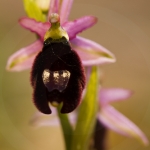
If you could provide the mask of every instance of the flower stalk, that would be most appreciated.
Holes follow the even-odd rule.
[[[99,82],[98,68],[95,66],[93,66],[91,74],[89,81],[87,85],[87,91],[84,99],[83,100],[81,105],[79,109],[78,117],[77,122],[74,133],[73,134],[72,141],[71,150],[88,150],[89,146],[88,143],[90,143],[90,139],[94,129],[97,114],[98,106],[97,95],[98,91],[97,90],[99,85],[98,80]]]
[[[68,116],[69,115],[60,113],[61,107],[63,106],[59,105],[57,108],[57,112],[60,122],[64,138],[66,149],[66,150],[70,150],[71,142],[73,133],[73,129],[68,118]]]

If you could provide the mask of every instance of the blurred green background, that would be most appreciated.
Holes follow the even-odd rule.
[[[104,72],[103,83],[103,87],[121,87],[130,89],[134,91],[134,95],[129,100],[114,104],[114,107],[125,115],[140,127],[150,140],[150,57],[150,0],[92,0],[75,0],[70,16],[70,20],[86,15],[93,15],[98,17],[98,23],[92,28],[80,34],[84,37],[94,40],[104,46],[115,54],[117,58],[117,63],[101,66]],[[17,50],[31,43],[36,39],[35,35],[19,26],[18,19],[26,15],[23,6],[23,2],[19,0],[0,0],[0,11],[1,9],[0,18],[0,149],[5,150],[64,150],[64,146],[60,127],[45,127],[37,129],[29,125],[29,121],[30,119],[36,111],[31,99],[32,95],[32,90],[30,86],[29,75],[30,71],[25,71],[17,73],[15,72],[7,72],[5,68],[8,57]],[[108,150],[149,150],[150,146],[145,147],[136,140],[127,138],[113,132],[109,131],[107,135],[107,146]]]

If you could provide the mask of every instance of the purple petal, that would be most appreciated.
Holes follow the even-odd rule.
[[[73,2],[73,0],[63,0],[61,7],[60,13],[60,17],[61,21],[62,24],[67,21],[70,13]]]
[[[150,144],[149,143],[148,139],[147,138],[141,130],[132,122],[127,118],[112,107],[110,106],[106,106],[108,107],[103,107],[98,115],[98,118],[101,122],[102,123],[108,128],[112,130],[113,130],[118,133],[129,137],[133,137],[136,138],[141,141],[146,145]]]
[[[77,34],[83,31],[83,30],[87,30],[86,29],[91,27],[92,26],[97,22],[97,18],[92,16],[87,16],[80,18],[76,20],[67,22],[63,24],[63,27],[67,32],[69,36],[69,38],[70,40],[76,37],[76,33]]]
[[[132,95],[132,91],[125,89],[117,88],[113,88],[105,89],[107,88],[102,88],[99,93],[100,106],[101,105],[107,105],[112,102],[121,101],[122,101],[128,98]]]
[[[13,54],[13,55],[10,56],[7,63],[6,69],[10,71],[20,71],[31,68],[33,62],[35,58],[35,57],[40,50],[41,50],[43,45],[41,41],[39,40],[37,40],[37,41],[26,47],[21,49]]]
[[[108,50],[102,46],[93,41],[77,36],[77,37],[72,40],[71,41],[72,45],[74,50],[76,50],[80,57],[84,66],[100,65],[101,64],[107,63],[111,63],[116,61],[115,56]]]
[[[46,23],[39,22],[35,20],[30,18],[24,17],[25,18],[21,18],[19,21],[20,25],[27,29],[29,29],[31,31],[37,33],[40,37],[42,41],[46,32],[50,27],[50,23],[48,22],[44,22]]]
[[[60,0],[51,0],[50,2],[50,6],[48,14],[48,19],[50,15],[52,13],[59,13]]]

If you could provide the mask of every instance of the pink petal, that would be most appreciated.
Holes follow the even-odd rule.
[[[97,22],[97,18],[92,16],[87,16],[80,18],[76,20],[67,22],[63,24],[63,27],[67,32],[69,36],[69,38],[70,40],[76,37],[76,33],[77,34],[83,31],[83,30],[87,30],[86,29],[91,27],[92,26]]]
[[[132,122],[127,118],[112,107],[110,106],[105,106],[107,107],[103,107],[98,115],[98,119],[108,128],[112,130],[113,130],[118,133],[129,137],[132,137],[136,138],[141,141],[146,145],[150,144],[149,143],[149,142],[147,138],[141,130]]]
[[[28,29],[33,32],[37,33],[41,38],[43,41],[43,38],[46,32],[50,27],[50,23],[48,22],[44,22],[46,23],[39,22],[35,20],[30,18],[24,17],[25,18],[21,18],[19,21],[20,25],[27,29]]]
[[[101,64],[107,63],[111,63],[116,61],[115,56],[108,50],[102,46],[93,41],[77,36],[77,37],[72,40],[71,41],[72,45],[74,50],[76,50],[80,57],[84,66],[100,65]]]
[[[61,24],[62,24],[67,21],[70,13],[73,2],[73,0],[63,0],[61,7],[60,14]]]
[[[46,115],[42,113],[38,112],[36,112],[32,118],[31,117],[30,124],[35,126],[37,127],[52,126],[60,126],[60,122],[59,119],[57,115],[56,109],[52,107],[52,114],[50,115]],[[68,118],[69,116],[70,123],[73,125],[75,125],[77,117],[76,113],[74,112],[70,113],[69,112]]]
[[[29,69],[31,67],[36,55],[37,55],[37,53],[41,50],[43,45],[41,41],[39,40],[37,40],[37,41],[26,47],[21,49],[13,54],[13,55],[10,56],[7,63],[6,69],[10,71],[21,71],[27,69]]]
[[[48,14],[48,19],[50,15],[52,13],[59,13],[60,0],[51,0],[50,2],[50,6]]]
[[[107,88],[102,88],[99,93],[100,106],[101,104],[102,106],[110,104],[112,102],[121,101],[125,100],[131,96],[132,94],[133,93],[129,90],[120,88],[111,88],[105,89]]]
[[[59,120],[57,116],[57,112],[55,108],[54,107],[50,108],[52,109],[52,114],[50,115],[46,115],[40,112],[39,111],[34,114],[31,119],[29,123],[34,126],[38,127],[47,126],[59,126]]]

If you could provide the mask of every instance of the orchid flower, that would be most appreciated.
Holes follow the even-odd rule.
[[[115,56],[108,50],[102,46],[95,42],[85,38],[76,35],[77,34],[93,26],[97,22],[97,18],[93,16],[85,16],[77,19],[73,21],[68,21],[69,14],[72,6],[73,0],[51,0],[48,15],[48,19],[53,12],[59,14],[61,27],[67,32],[72,49],[76,51],[80,58],[84,67],[87,67],[87,70],[92,67],[92,71],[90,73],[86,73],[88,83],[86,87],[85,94],[79,109],[78,113],[73,112],[69,115],[61,114],[53,108],[53,112],[50,119],[42,120],[43,114],[37,113],[31,121],[31,123],[39,126],[52,125],[59,125],[59,120],[63,130],[67,150],[85,150],[89,147],[87,143],[91,137],[95,123],[96,118],[97,119],[106,126],[106,127],[126,136],[138,138],[146,145],[148,144],[148,140],[142,131],[133,123],[128,119],[113,108],[110,104],[112,102],[124,100],[131,96],[131,92],[129,90],[121,89],[100,89],[99,84],[99,74],[97,66],[106,63],[112,63],[116,61]],[[45,35],[46,31],[50,28],[52,24],[48,22],[43,22],[44,18],[43,14],[39,13],[39,9],[38,11],[40,18],[35,20],[37,14],[35,13],[33,14],[33,18],[24,17],[19,20],[20,25],[25,28],[37,34],[39,38],[33,43],[26,47],[22,48],[15,53],[9,57],[7,64],[6,69],[10,71],[20,71],[31,68],[36,57],[41,52],[43,45]],[[33,89],[35,85],[36,76],[33,77],[32,83]],[[75,125],[73,129],[70,123]],[[82,135],[79,137],[76,135],[80,133]],[[41,98],[39,102],[43,103]],[[58,122],[58,120],[56,116],[60,117]],[[29,0],[25,0],[26,3]],[[36,5],[36,11],[38,8]],[[57,109],[60,110],[59,106]],[[33,6],[34,1],[32,1]],[[30,16],[30,13],[27,14]],[[86,117],[83,115],[86,114]],[[42,22],[38,21],[41,20]]]
[[[95,42],[85,38],[77,36],[77,34],[91,27],[97,22],[97,18],[93,16],[85,16],[77,19],[73,21],[68,21],[68,19],[73,1],[74,0],[63,0],[60,6],[59,0],[51,0],[48,18],[49,18],[50,14],[53,13],[59,13],[60,15],[60,21],[61,25],[67,32],[69,36],[69,39],[72,45],[72,47],[79,55],[81,59],[84,66],[100,65],[100,64],[116,62],[115,57],[112,53],[102,46]],[[40,52],[43,46],[43,42],[44,36],[46,32],[50,27],[51,26],[49,22],[44,22],[46,23],[39,22],[34,19],[24,17],[19,20],[20,25],[25,28],[37,34],[40,38],[30,45],[26,47],[22,48],[10,56],[7,63],[6,69],[10,71],[20,71],[31,68],[32,65],[36,55]]]
[[[122,114],[119,112],[113,107],[109,104],[116,102],[125,100],[131,96],[132,94],[132,92],[130,90],[118,88],[103,88],[99,90],[99,110],[97,114],[97,119],[106,127],[120,134],[125,136],[139,139],[143,144],[148,145],[149,142],[147,138],[141,130],[132,122]],[[37,127],[52,126],[59,126],[59,119],[57,118],[57,114],[55,108],[54,110],[54,107],[52,111],[55,112],[50,116],[45,115],[39,112],[35,113],[35,115],[31,118],[30,123],[35,126]],[[69,119],[73,127],[74,126],[75,126],[77,119],[77,113],[73,112],[69,114]]]

